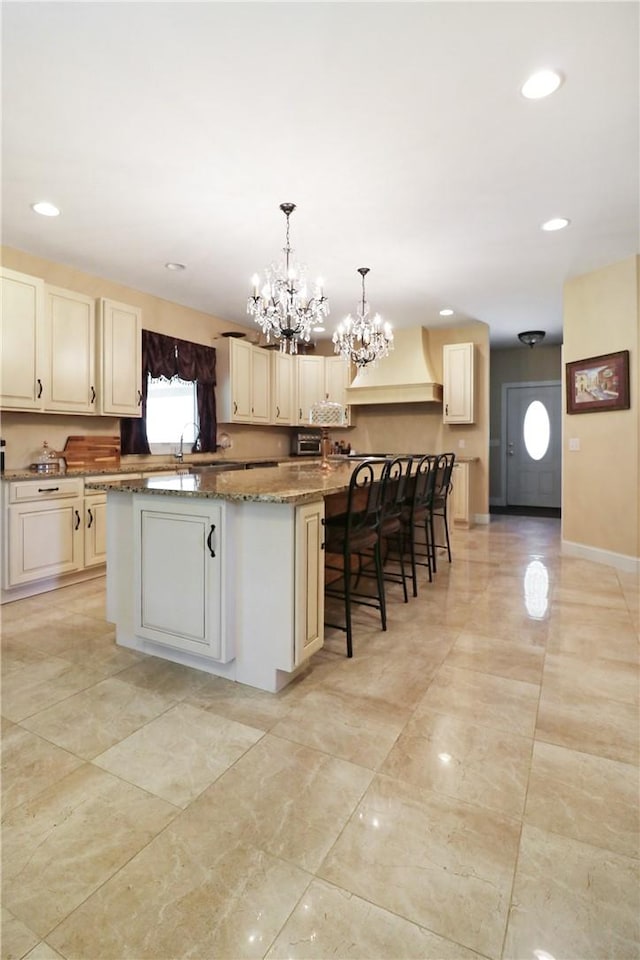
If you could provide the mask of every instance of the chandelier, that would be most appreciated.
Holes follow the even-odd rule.
[[[388,355],[393,346],[393,332],[390,324],[382,320],[378,313],[370,320],[369,313],[369,305],[365,296],[365,278],[369,271],[368,267],[362,267],[357,269],[362,278],[362,299],[357,306],[356,320],[349,314],[339,325],[333,336],[335,353],[341,354],[345,359],[354,363],[358,368],[362,369]]]
[[[273,262],[265,271],[266,281],[261,290],[258,274],[252,278],[252,295],[248,298],[247,311],[261,327],[268,343],[273,339],[280,342],[280,351],[296,354],[299,341],[309,342],[313,326],[320,325],[329,312],[328,299],[324,296],[321,279],[317,281],[312,294],[309,290],[306,279],[306,268],[292,261],[293,250],[290,245],[290,215],[297,207],[292,203],[281,203],[280,208],[286,216],[286,243],[283,249],[284,258],[277,263]]]

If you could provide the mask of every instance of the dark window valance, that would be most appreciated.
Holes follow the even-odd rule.
[[[195,382],[196,386],[200,430],[199,439],[200,450],[204,452],[215,452],[217,427],[215,400],[215,390],[216,352],[214,348],[150,331],[142,330],[142,418],[121,418],[121,449],[123,454],[150,454],[146,428],[147,386],[148,376],[170,380],[176,376],[183,380]]]

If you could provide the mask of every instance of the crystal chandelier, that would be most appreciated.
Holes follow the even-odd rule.
[[[247,311],[260,326],[268,342],[272,339],[280,342],[280,351],[296,354],[299,341],[309,342],[312,326],[320,325],[329,312],[328,299],[324,296],[321,279],[317,281],[312,294],[308,288],[306,278],[306,268],[292,261],[293,250],[290,245],[289,219],[296,206],[292,203],[281,203],[280,208],[286,216],[286,244],[283,249],[284,259],[277,263],[273,262],[265,272],[266,281],[261,290],[258,274],[252,278],[252,295],[248,298]]]
[[[334,350],[347,360],[353,362],[358,368],[362,369],[388,355],[393,346],[393,332],[390,324],[382,320],[378,313],[370,320],[369,313],[369,305],[365,296],[365,278],[369,270],[366,266],[357,269],[362,278],[362,299],[357,306],[356,320],[349,314],[339,325],[333,336]]]

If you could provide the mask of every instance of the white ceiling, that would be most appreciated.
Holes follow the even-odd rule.
[[[371,306],[397,327],[442,324],[439,308],[453,307],[455,323],[474,318],[489,323],[492,346],[515,345],[518,330],[544,328],[549,343],[562,339],[562,287],[567,279],[624,258],[638,251],[638,3],[510,3],[18,3],[2,3],[3,243],[251,327],[245,311],[251,276],[277,257],[284,241],[283,200],[298,204],[291,220],[292,244],[314,277],[322,274],[332,310],[328,333],[359,298],[358,266],[371,267],[366,287]],[[525,101],[518,89],[530,73],[545,66],[559,69],[567,79],[557,93],[544,101]],[[37,217],[29,205],[45,198],[63,209],[56,219]],[[539,224],[556,215],[572,219],[568,230],[544,234]],[[187,264],[183,274],[165,270],[167,260]]]

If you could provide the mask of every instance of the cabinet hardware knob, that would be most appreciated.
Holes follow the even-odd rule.
[[[91,386],[91,393],[90,402],[91,404],[95,403],[96,397],[96,392],[94,386]]]
[[[81,521],[81,518],[79,513],[78,510],[74,510],[76,521],[74,529],[77,530],[79,529]]]
[[[92,511],[89,507],[87,512],[88,512],[89,521],[86,529],[90,529],[93,523],[93,515]]]
[[[37,382],[38,387],[37,398],[41,398],[43,391],[43,385],[41,379],[38,378],[36,382]]]
[[[215,524],[211,524],[211,528],[209,534],[207,538],[207,546],[210,551],[211,557],[215,558],[215,553],[212,545],[212,541],[213,535],[215,531]]]
[[[54,487],[52,488],[38,488],[38,492],[44,493],[55,492],[59,491],[59,487]]]

